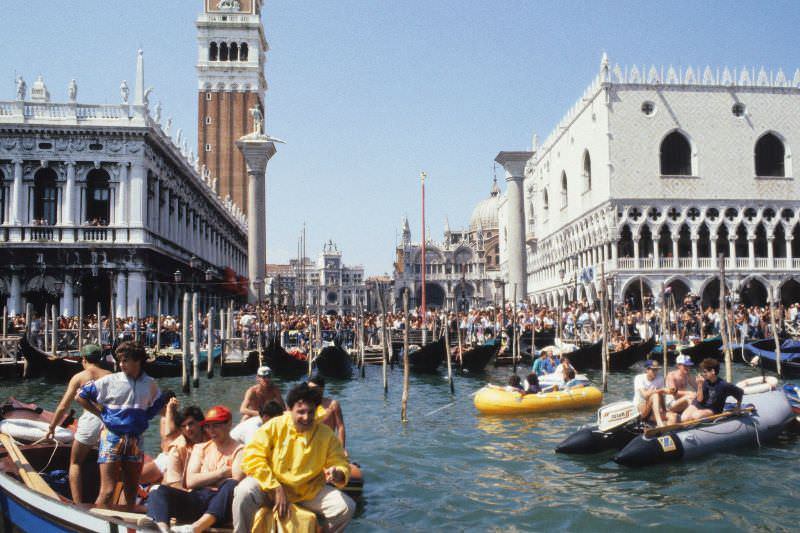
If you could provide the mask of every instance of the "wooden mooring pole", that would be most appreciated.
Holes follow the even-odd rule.
[[[401,399],[401,422],[408,422],[407,411],[407,405],[409,393],[409,360],[407,356],[409,345],[408,296],[408,288],[403,289],[403,304],[404,322],[405,326],[403,330],[403,349],[405,354],[403,364],[403,389]]]

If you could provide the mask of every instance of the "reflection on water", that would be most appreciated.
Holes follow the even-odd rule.
[[[611,452],[582,458],[556,455],[552,449],[579,426],[594,421],[593,409],[519,417],[478,415],[471,397],[488,379],[504,384],[511,369],[492,369],[485,378],[456,376],[455,395],[451,395],[445,376],[412,376],[407,425],[400,422],[401,368],[391,370],[388,396],[384,396],[380,367],[368,367],[366,379],[329,383],[327,393],[341,401],[347,427],[348,447],[352,459],[361,464],[365,477],[364,498],[350,530],[355,531],[428,531],[441,529],[507,531],[602,529],[630,531],[651,527],[681,530],[711,529],[768,530],[793,528],[796,503],[800,495],[800,477],[795,466],[800,454],[800,442],[795,438],[765,448],[718,455],[698,462],[658,466],[639,470],[626,469],[611,462]],[[177,393],[183,405],[194,403],[204,408],[223,402],[237,412],[244,390],[253,383],[253,378],[216,378],[185,395]],[[53,409],[65,388],[33,381],[21,382],[0,382],[3,393]],[[631,398],[633,374],[611,374],[604,403]],[[149,428],[144,444],[151,453],[157,451],[157,429]],[[163,379],[160,385],[180,392],[180,379]],[[741,379],[755,374],[751,370],[737,365],[736,377]],[[284,393],[292,383],[281,382]],[[588,374],[599,383],[600,374]]]

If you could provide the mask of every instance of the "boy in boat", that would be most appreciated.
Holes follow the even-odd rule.
[[[696,392],[690,383],[691,378],[690,373],[690,368],[694,365],[690,356],[680,354],[676,359],[676,369],[668,373],[666,380],[666,387],[669,391],[665,398],[666,415],[668,424],[676,423],[681,414],[689,407],[696,396]]]
[[[684,412],[681,419],[685,421],[695,420],[721,413],[724,409],[726,398],[732,395],[737,401],[735,411],[740,410],[744,391],[737,386],[727,382],[718,376],[720,364],[716,359],[707,358],[700,363],[701,375],[697,377],[697,397]]]
[[[107,507],[111,504],[116,483],[122,480],[126,506],[130,509],[134,505],[143,462],[142,435],[148,426],[149,420],[156,416],[167,402],[154,379],[145,374],[142,367],[147,355],[141,343],[128,341],[120,344],[115,353],[121,371],[104,376],[83,386],[75,399],[87,410],[101,418],[104,426],[100,436],[98,458],[100,473],[100,488],[96,502],[99,507]]]
[[[634,380],[634,386],[635,392],[633,402],[638,408],[639,413],[643,420],[652,419],[658,427],[664,425],[663,417],[665,416],[663,409],[662,395],[668,392],[665,387],[664,378],[657,372],[661,367],[657,360],[647,360],[645,363],[645,373],[637,375]]]
[[[69,471],[69,482],[72,498],[75,503],[82,503],[81,464],[85,459],[92,447],[97,446],[103,425],[99,417],[87,410],[79,418],[70,454]],[[63,418],[79,390],[87,383],[98,379],[111,373],[99,366],[102,359],[102,351],[99,345],[93,344],[87,344],[81,348],[81,362],[84,369],[72,377],[69,382],[66,390],[55,412],[47,434],[46,439],[52,439],[54,435],[56,426]]]
[[[343,530],[351,520],[355,507],[353,500],[338,489],[345,486],[349,477],[349,464],[339,440],[329,427],[316,421],[315,414],[321,398],[318,390],[308,387],[307,383],[302,383],[292,389],[287,396],[288,411],[259,428],[251,442],[245,448],[241,465],[243,473],[248,476],[239,483],[234,492],[233,521],[235,533],[250,533],[255,515],[261,507],[269,505],[282,519],[289,515],[289,505],[293,503],[319,515],[323,522],[326,531],[337,533]]]
[[[242,421],[231,430],[230,437],[245,445],[249,443],[258,429],[260,427],[274,417],[279,416],[284,413],[284,408],[274,400],[262,405],[259,417],[251,417]]]
[[[243,415],[242,420],[252,417],[258,417],[260,414],[261,407],[271,401],[275,401],[284,408],[285,406],[281,394],[280,388],[271,382],[272,370],[267,366],[262,366],[257,370],[256,377],[256,385],[251,386],[246,392],[240,407],[240,413]]]
[[[318,389],[321,398],[317,410],[315,417],[321,422],[329,426],[337,436],[343,448],[345,448],[346,434],[342,411],[339,402],[331,398],[324,397],[325,380],[321,375],[317,375],[308,380],[308,388]]]

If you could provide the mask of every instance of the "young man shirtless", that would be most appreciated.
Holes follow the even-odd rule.
[[[82,503],[81,464],[86,458],[91,448],[97,446],[103,425],[101,419],[85,410],[78,420],[77,428],[70,452],[69,473],[69,482],[72,498],[75,503]],[[110,373],[99,366],[102,359],[102,351],[99,345],[93,344],[83,345],[81,352],[83,370],[73,376],[70,380],[66,390],[55,412],[46,437],[49,439],[53,438],[56,426],[63,418],[80,388],[90,381],[94,381]]]
[[[316,418],[321,422],[327,425],[332,429],[344,448],[345,448],[346,432],[342,413],[340,405],[336,400],[328,397],[324,397],[325,380],[322,376],[318,375],[311,378],[308,382],[309,388],[314,389],[318,388],[321,397],[321,401],[317,409]]]
[[[693,365],[691,357],[686,355],[678,355],[676,359],[676,369],[668,373],[666,380],[666,387],[669,391],[665,398],[666,415],[668,424],[673,424],[677,422],[680,415],[689,407],[696,396],[694,385],[695,381],[691,379],[690,373],[690,369]]]
[[[263,366],[258,369],[256,376],[257,383],[249,388],[246,392],[240,407],[240,413],[243,415],[241,420],[246,420],[247,418],[260,416],[261,407],[271,401],[276,401],[281,407],[285,408],[284,402],[281,396],[280,388],[271,382],[270,378],[272,374],[271,369],[267,366]]]

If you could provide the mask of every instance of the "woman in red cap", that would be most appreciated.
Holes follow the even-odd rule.
[[[202,424],[209,440],[193,447],[186,471],[186,491],[170,487],[160,486],[150,492],[147,504],[147,515],[155,521],[162,532],[170,531],[168,525],[172,517],[179,522],[193,522],[189,524],[173,527],[171,531],[185,533],[205,531],[213,526],[231,522],[231,508],[234,488],[243,475],[234,476],[234,463],[240,462],[242,445],[230,437],[232,414],[225,406],[218,405],[209,409]]]

